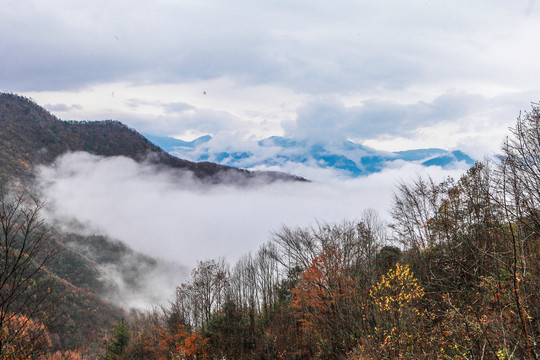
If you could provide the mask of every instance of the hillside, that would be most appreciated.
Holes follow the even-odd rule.
[[[40,164],[49,164],[62,154],[72,151],[82,151],[103,156],[125,156],[138,161],[148,161],[159,166],[192,171],[197,178],[212,182],[220,182],[224,174],[236,181],[241,182],[257,177],[263,177],[271,181],[279,179],[288,180],[302,180],[299,178],[285,174],[270,172],[252,172],[207,162],[194,162],[183,160],[168,154],[136,131],[117,121],[110,120],[102,121],[61,121],[31,100],[18,95],[1,93],[0,98],[0,158],[0,179],[4,180],[13,177],[28,179],[32,176],[34,166]]]
[[[62,233],[39,222],[31,231],[45,234],[37,248],[32,246],[41,240],[40,235],[30,235],[27,245],[31,245],[26,254],[32,261],[27,269],[24,264],[16,268],[18,272],[25,273],[32,279],[30,284],[7,276],[5,270],[0,270],[0,281],[9,285],[0,288],[0,310],[9,309],[16,315],[29,317],[35,322],[45,323],[49,350],[84,350],[90,358],[95,358],[102,351],[103,339],[108,337],[116,324],[123,319],[128,320],[139,314],[141,309],[128,307],[129,304],[148,304],[148,299],[155,300],[144,295],[146,282],[149,276],[156,276],[156,271],[161,266],[160,261],[135,252],[118,241],[102,236],[95,235],[87,236],[74,233]],[[23,220],[21,228],[3,231],[0,237],[1,242],[0,247],[8,253],[17,249],[17,245],[4,246],[6,238],[16,233],[22,237],[26,236],[21,231],[27,223]],[[12,218],[9,214],[0,220],[4,230]],[[3,196],[0,200],[0,207],[13,204]],[[0,262],[4,267],[6,255],[4,251]],[[13,293],[14,285],[21,285],[20,290]],[[44,261],[44,257],[54,255],[48,260]],[[40,267],[38,272],[34,273],[34,267]],[[13,301],[8,298],[9,294],[13,295]],[[0,349],[0,358],[4,359],[3,354]],[[3,318],[3,324],[10,320]],[[29,208],[19,209],[26,212]],[[44,266],[40,266],[42,259]],[[0,339],[4,339],[0,333]]]
[[[40,272],[35,285],[47,289],[48,296],[45,302],[38,307],[38,311],[31,314],[33,321],[47,323],[47,335],[52,349],[83,349],[94,357],[101,351],[103,339],[109,335],[117,322],[132,315],[126,311],[133,304],[143,304],[149,297],[141,297],[145,287],[140,283],[162,266],[159,261],[135,252],[121,243],[103,236],[93,235],[89,236],[73,233],[63,233],[58,227],[51,230],[50,239],[39,253],[59,252]],[[50,164],[61,155],[71,151],[83,151],[102,156],[125,156],[138,161],[147,161],[163,167],[192,171],[197,177],[206,181],[219,181],[221,173],[234,174],[237,179],[250,179],[259,175],[248,171],[235,169],[210,163],[193,163],[169,155],[135,131],[116,121],[75,122],[59,120],[30,100],[13,94],[0,94],[0,190],[12,190],[7,181],[16,178],[30,182],[34,176],[33,169],[40,164]],[[9,196],[0,192],[1,210],[9,209],[11,205]],[[5,248],[6,234],[2,233],[0,247]],[[272,179],[291,178],[282,174],[276,174]],[[25,311],[20,310],[15,313],[24,317]],[[132,298],[126,300],[126,293]],[[9,229],[5,223],[2,228]],[[1,290],[9,290],[9,286]]]

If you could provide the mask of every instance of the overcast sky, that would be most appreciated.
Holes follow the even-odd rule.
[[[312,136],[322,140],[353,139],[381,149],[394,150],[432,146],[465,150],[477,158],[494,151],[521,110],[529,110],[531,101],[540,101],[540,45],[540,4],[533,0],[378,1],[350,0],[322,1],[315,0],[261,1],[232,0],[78,1],[0,0],[0,90],[30,96],[62,119],[118,119],[142,132],[190,139],[198,135],[223,133],[236,136],[260,138],[270,135]]]

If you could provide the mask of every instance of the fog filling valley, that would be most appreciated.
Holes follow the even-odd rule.
[[[203,184],[188,173],[175,170],[158,170],[154,165],[138,163],[125,157],[104,158],[84,153],[70,153],[58,159],[52,166],[40,168],[38,182],[48,204],[46,216],[68,228],[73,221],[83,225],[87,234],[103,234],[119,240],[138,252],[160,259],[160,266],[139,281],[137,290],[126,288],[115,274],[119,269],[105,269],[108,275],[118,283],[122,299],[112,299],[117,303],[126,307],[146,308],[159,302],[166,303],[174,293],[175,287],[183,281],[198,261],[223,257],[231,264],[243,255],[256,250],[284,225],[292,227],[314,225],[317,221],[328,223],[359,219],[365,209],[375,209],[382,219],[387,219],[394,189],[397,184],[428,174],[438,181],[450,176],[457,178],[465,172],[466,166],[450,170],[407,163],[397,163],[379,173],[354,179],[340,177],[331,170],[313,169],[297,169],[304,173],[308,170],[313,182],[290,182],[256,183],[250,186],[216,185]],[[286,169],[293,174],[295,169]]]

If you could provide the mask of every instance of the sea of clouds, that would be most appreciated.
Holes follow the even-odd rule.
[[[409,181],[418,176],[430,176],[440,181],[449,176],[459,177],[466,169],[444,170],[438,167],[428,167],[407,163],[397,163],[379,173],[355,179],[339,177],[331,170],[305,167],[297,170],[315,182],[289,182],[257,183],[251,186],[217,185],[202,184],[187,172],[158,170],[154,165],[138,163],[125,157],[112,157],[106,158],[79,152],[65,155],[57,160],[54,165],[40,168],[39,184],[49,204],[47,216],[68,224],[72,219],[86,226],[89,232],[107,235],[120,240],[139,252],[192,267],[200,260],[223,257],[233,261],[250,251],[254,251],[282,226],[307,226],[317,222],[337,222],[344,219],[353,220],[359,218],[365,209],[375,209],[384,220],[392,203],[393,192],[397,183]],[[295,174],[295,168],[282,169]]]

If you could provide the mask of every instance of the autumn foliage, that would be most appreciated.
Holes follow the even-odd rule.
[[[375,324],[372,335],[368,338],[367,347],[371,347],[370,351],[380,358],[419,358],[421,353],[421,348],[425,347],[424,311],[420,306],[420,301],[424,295],[424,289],[419,284],[408,265],[397,264],[394,268],[388,271],[373,287],[369,292],[373,302]]]
[[[43,324],[22,315],[11,314],[6,316],[0,337],[4,345],[2,352],[2,359],[14,359],[29,360],[37,357],[45,353],[52,345],[49,332]]]
[[[324,248],[322,254],[315,258],[312,263],[302,274],[296,286],[292,291],[293,295],[291,306],[299,315],[302,328],[306,335],[314,344],[318,353],[328,359],[339,358],[354,347],[362,333],[364,320],[366,316],[365,309],[366,304],[357,283],[345,269],[339,252],[334,249]]]

